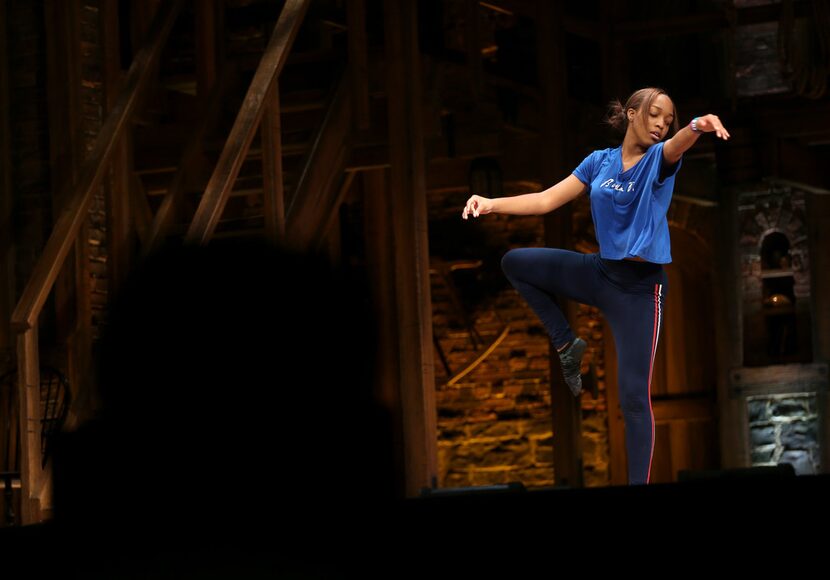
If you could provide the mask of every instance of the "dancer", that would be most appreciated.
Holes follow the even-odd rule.
[[[617,100],[611,101],[607,122],[625,134],[619,147],[597,150],[588,155],[568,177],[542,192],[492,199],[472,194],[462,212],[463,219],[489,214],[540,215],[553,211],[584,193],[588,194],[600,252],[588,254],[557,248],[519,248],[508,251],[500,262],[505,275],[533,309],[545,327],[559,355],[565,381],[576,398],[582,393],[581,360],[588,343],[573,333],[556,300],[556,295],[600,308],[611,328],[618,354],[618,389],[625,425],[629,485],[649,483],[654,446],[654,420],[651,405],[651,385],[654,360],[663,319],[663,310],[668,288],[663,264],[671,262],[669,230],[666,216],[683,153],[704,133],[712,132],[725,141],[731,136],[714,113],[692,119],[689,125],[680,130],[674,103],[662,88],[647,87],[634,92],[623,105]]]

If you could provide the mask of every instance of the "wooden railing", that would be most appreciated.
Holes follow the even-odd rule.
[[[285,215],[280,164],[281,160],[279,122],[278,78],[310,4],[310,0],[287,0],[249,87],[239,112],[185,238],[186,243],[203,245],[207,244],[216,228],[258,127],[263,123],[264,206],[265,212],[266,235],[275,242],[281,239],[285,232]]]
[[[147,256],[160,247],[166,238],[185,192],[187,176],[190,175],[201,150],[206,136],[218,121],[223,101],[236,81],[238,74],[235,68],[226,65],[225,70],[220,73],[209,94],[202,102],[202,109],[196,117],[200,120],[192,132],[179,161],[177,170],[159,207],[148,226],[145,234],[142,239],[142,255]],[[141,214],[148,216],[147,199],[146,195],[136,195],[136,200],[143,204]]]
[[[17,347],[19,386],[21,461],[21,516],[24,524],[40,521],[41,500],[48,499],[50,478],[41,465],[40,424],[41,420],[38,333],[38,320],[44,305],[85,222],[95,192],[101,184],[135,114],[152,81],[160,55],[175,21],[185,0],[175,0],[161,4],[150,27],[146,44],[137,53],[127,74],[123,89],[104,123],[89,155],[83,164],[77,184],[66,186],[71,190],[58,198],[68,200],[58,217],[53,230],[13,313],[11,320],[12,330],[18,334]]]

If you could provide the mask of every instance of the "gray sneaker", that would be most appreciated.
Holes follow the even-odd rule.
[[[575,397],[579,396],[582,390],[581,369],[581,363],[582,357],[587,347],[587,343],[578,336],[573,341],[569,348],[559,353],[558,352],[565,381]]]

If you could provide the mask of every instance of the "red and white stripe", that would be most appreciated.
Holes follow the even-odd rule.
[[[655,284],[654,291],[654,323],[649,375],[648,380],[648,397],[652,427],[652,445],[650,454],[648,474],[645,482],[649,484],[654,450],[655,434],[655,427],[654,414],[651,399],[651,387],[653,372],[654,361],[658,342],[662,316],[662,284]]]

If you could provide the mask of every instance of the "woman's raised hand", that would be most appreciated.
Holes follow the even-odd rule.
[[[719,118],[713,114],[708,114],[698,118],[696,124],[697,128],[705,132],[716,132],[717,136],[725,140],[727,140],[730,136],[729,132],[724,128]]]
[[[490,213],[492,212],[493,206],[491,199],[476,195],[472,195],[468,200],[462,214],[463,219],[467,219],[469,214],[474,216],[472,217],[476,217]]]

